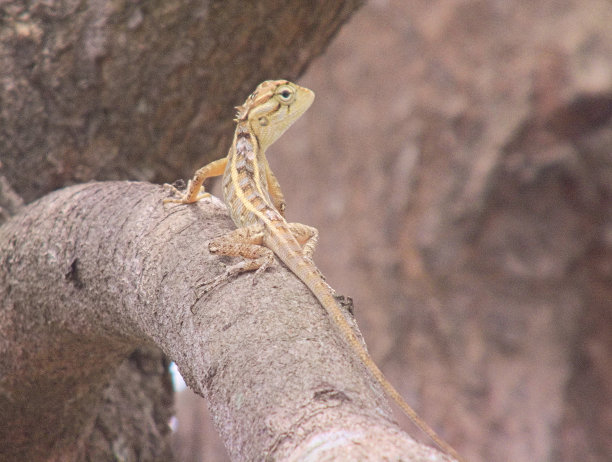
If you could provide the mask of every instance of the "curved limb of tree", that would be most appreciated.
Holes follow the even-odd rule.
[[[2,2],[0,9],[0,224],[24,204],[60,187],[92,180],[135,179],[161,182],[191,174],[196,167],[225,153],[232,133],[232,106],[241,103],[257,83],[267,78],[296,78],[323,49],[364,0],[301,2],[284,9],[276,0],[245,2],[240,0],[121,2],[105,0],[84,2]],[[21,383],[21,388],[9,389],[6,381],[19,380],[17,372],[4,369],[10,358],[0,358],[1,400],[24,403],[24,409],[14,408],[18,422],[0,417],[0,434],[27,432],[41,437],[30,451],[47,460],[69,460],[75,453],[72,438],[76,433],[83,442],[81,450],[91,460],[170,460],[168,421],[172,406],[166,360],[157,348],[140,348],[117,368],[118,364],[134,346],[131,340],[124,346],[103,336],[104,350],[90,377],[96,377],[97,389],[78,387],[68,368],[49,377],[49,388],[57,387],[57,395],[43,395],[39,401],[28,394],[43,382]],[[61,365],[72,348],[89,358],[95,358],[96,344],[80,346],[80,331],[63,351],[23,348],[23,357],[33,361],[41,371],[54,370],[54,361]],[[17,307],[17,318],[2,314],[3,332],[9,331],[8,320],[25,329],[30,327],[34,339],[37,324],[25,315],[31,311]],[[76,417],[62,418],[63,397],[83,406],[87,419],[79,421],[75,407],[69,412]],[[83,262],[75,258],[64,275],[78,287]],[[0,459],[5,460],[9,449],[15,454],[24,441],[11,440],[0,449]],[[98,412],[90,438],[83,438],[80,424]],[[46,251],[49,258],[70,243],[59,240]],[[91,407],[87,397],[98,399],[101,392],[104,406]],[[55,416],[46,424],[37,421],[37,416]],[[16,333],[0,341],[5,348]],[[3,288],[2,302],[10,303]],[[41,223],[25,223],[36,230]],[[2,265],[0,277],[9,277]],[[52,402],[58,403],[58,409],[48,409]],[[32,230],[16,231],[17,237]],[[43,316],[52,316],[54,308]]]
[[[446,460],[445,456],[412,440],[395,425],[380,389],[335,332],[316,300],[299,280],[280,265],[261,275],[254,286],[253,275],[244,275],[203,298],[198,296],[197,285],[224,270],[222,260],[208,254],[207,240],[232,228],[224,206],[218,199],[193,205],[162,205],[163,188],[145,183],[109,182],[79,185],[55,192],[26,207],[0,228],[0,416],[0,449],[4,460],[79,460],[87,451],[87,440],[103,398],[102,391],[122,363],[135,349],[156,346],[177,364],[188,385],[208,400],[218,429],[233,460],[292,459],[310,455],[319,460]]]

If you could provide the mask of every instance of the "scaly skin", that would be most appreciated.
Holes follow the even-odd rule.
[[[462,460],[451,446],[443,440],[422,420],[385,377],[369,355],[346,320],[332,288],[326,283],[312,259],[318,235],[317,229],[297,223],[288,223],[284,217],[284,202],[279,184],[269,168],[265,153],[266,149],[284,133],[310,106],[314,99],[314,92],[284,80],[262,82],[238,110],[236,119],[237,125],[232,145],[227,157],[216,161],[198,170],[180,199],[166,199],[165,202],[192,203],[210,194],[201,192],[203,182],[206,178],[223,174],[223,188],[225,202],[238,229],[209,243],[209,250],[215,254],[247,257],[244,261],[228,269],[226,273],[206,283],[208,292],[235,275],[245,271],[261,272],[273,263],[275,255],[310,289],[329,315],[333,324],[370,372],[388,394],[406,414],[439,448],[458,460]]]

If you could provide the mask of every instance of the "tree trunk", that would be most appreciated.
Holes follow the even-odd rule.
[[[121,2],[106,0],[81,1],[14,3],[0,4],[0,152],[4,175],[11,179],[10,184],[27,202],[59,187],[93,179],[133,179],[160,182],[175,179],[211,160],[225,155],[232,132],[233,106],[240,104],[259,82],[272,78],[295,78],[302,73],[311,60],[322,52],[338,29],[363,0],[329,0],[286,2],[271,0],[248,2],[240,0],[161,0],[145,2]]]
[[[135,349],[155,345],[177,364],[189,387],[207,399],[231,459],[236,461],[301,459],[307,454],[321,460],[448,460],[436,451],[413,441],[394,424],[382,391],[347,345],[341,340],[317,300],[297,278],[279,265],[255,279],[252,274],[243,276],[205,296],[200,293],[202,282],[225,270],[218,259],[207,252],[207,240],[233,228],[224,204],[216,199],[209,204],[163,205],[163,188],[143,183],[107,182],[70,187],[48,195],[29,206],[0,229],[0,249],[2,309],[0,313],[0,367],[3,372],[0,413],[3,417],[0,439],[3,460],[83,460],[105,384],[117,373],[129,374],[119,365]],[[160,368],[160,363],[154,361],[140,370]],[[125,457],[121,448],[113,448],[117,457]],[[139,362],[146,354],[131,359]]]
[[[92,1],[86,2],[1,2],[0,14],[0,222],[4,222],[24,204],[59,187],[96,179],[172,180],[190,174],[198,166],[225,153],[232,133],[232,105],[240,104],[257,83],[267,78],[295,78],[320,53],[362,0],[302,2],[281,5],[276,1],[243,2],[238,0],[122,2]],[[59,414],[76,413],[66,424],[79,433],[80,449],[50,426],[49,437],[29,449],[46,460],[79,454],[92,460],[170,460],[168,419],[172,409],[166,361],[158,350],[147,347],[129,355],[135,345],[110,342],[102,348],[80,332],[68,334],[46,350],[57,357],[36,359],[43,372],[58,366],[67,351],[56,351],[64,341],[86,358],[102,354],[98,366],[71,384],[77,396],[65,396],[65,386],[58,386],[53,401]],[[3,399],[26,400],[24,415],[47,403],[23,393],[33,388],[24,383],[18,399],[5,394]],[[27,330],[28,320],[22,317],[12,326],[11,336]],[[5,420],[3,413],[0,425],[3,436],[21,423]],[[65,372],[46,382],[49,389],[71,376]],[[21,440],[1,449],[18,451],[27,441]],[[77,260],[66,274],[67,281],[79,271]],[[3,368],[0,372],[2,383],[12,380]],[[8,268],[3,267],[0,276],[6,281]],[[57,436],[52,451],[44,452]],[[92,434],[88,442],[82,443],[86,433]],[[118,362],[131,355],[118,370]],[[3,251],[10,243],[0,241]],[[69,244],[58,241],[58,249]],[[76,386],[86,381],[85,390]]]

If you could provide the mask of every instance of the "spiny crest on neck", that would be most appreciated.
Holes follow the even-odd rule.
[[[255,90],[246,100],[244,104],[235,108],[237,111],[234,121],[238,122],[247,120],[251,109],[267,102],[274,94],[277,87],[281,85],[289,83],[287,80],[268,80],[259,84]]]

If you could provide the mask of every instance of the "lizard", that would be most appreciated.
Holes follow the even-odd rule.
[[[228,268],[225,273],[205,283],[208,291],[240,273],[248,271],[262,272],[272,264],[276,256],[308,287],[326,311],[333,325],[369,372],[416,426],[420,429],[442,450],[459,461],[463,461],[455,450],[436,433],[412,408],[382,373],[356,335],[344,316],[342,307],[333,290],[327,283],[313,261],[312,257],[318,238],[318,229],[298,223],[288,223],[285,218],[285,203],[278,181],[269,166],[265,152],[292,124],[304,114],[314,101],[314,92],[286,80],[270,80],[262,82],[237,110],[234,136],[228,155],[199,169],[188,183],[186,191],[182,193],[173,186],[167,185],[179,198],[165,198],[164,203],[190,204],[211,195],[203,190],[203,182],[210,177],[223,175],[224,200],[237,229],[223,236],[212,239],[209,243],[209,251],[213,254],[245,257],[241,262]]]

